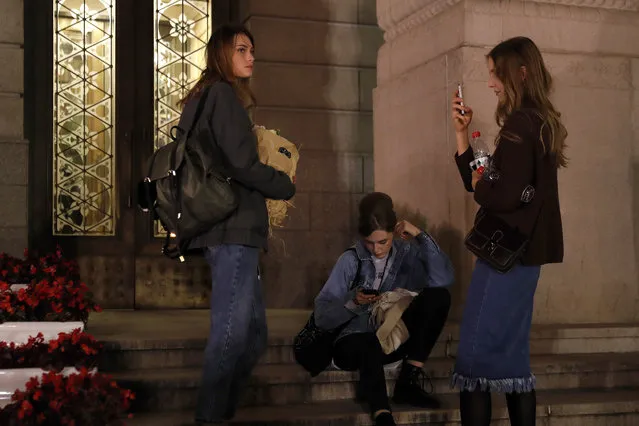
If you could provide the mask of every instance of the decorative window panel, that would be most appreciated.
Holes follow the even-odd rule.
[[[155,128],[154,135],[154,148],[158,149],[171,141],[170,129],[178,124],[181,112],[179,102],[193,86],[205,68],[205,54],[206,46],[212,32],[212,0],[155,0],[155,73],[154,86],[155,90],[154,109]],[[159,236],[165,234],[158,221],[153,234]]]
[[[211,34],[211,0],[155,0],[156,11],[155,32],[155,149],[161,147],[170,141],[170,128],[178,124],[181,111],[178,103],[199,78],[206,66],[205,61],[205,49]]]
[[[114,64],[115,58],[115,0],[54,0],[54,57],[53,206],[53,234],[68,236],[114,236],[116,226],[115,156]]]

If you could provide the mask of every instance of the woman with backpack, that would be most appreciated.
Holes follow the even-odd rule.
[[[442,330],[448,315],[451,301],[449,291],[445,287],[453,283],[454,275],[450,260],[429,235],[404,219],[398,223],[391,198],[387,194],[376,192],[363,197],[359,207],[359,239],[353,250],[346,251],[337,261],[326,283],[315,300],[314,318],[316,326],[324,330],[335,330],[342,327],[333,343],[332,355],[334,363],[340,369],[359,372],[358,397],[368,403],[376,425],[395,425],[387,395],[384,365],[402,360],[401,371],[392,396],[396,403],[413,405],[425,408],[437,408],[440,404],[422,388],[425,375],[423,367]],[[391,352],[384,351],[376,333],[379,328],[371,320],[371,309],[386,293],[403,289],[418,293],[400,316],[408,332],[408,339]]]
[[[527,37],[515,37],[499,44],[487,54],[488,84],[497,97],[496,121],[500,128],[494,154],[483,173],[471,170],[469,163],[474,162],[474,153],[468,142],[468,128],[474,113],[457,93],[452,100],[452,117],[456,133],[457,149],[455,157],[464,184],[480,207],[469,240],[471,249],[478,256],[466,300],[460,332],[460,340],[452,384],[459,389],[462,426],[488,426],[491,421],[491,392],[505,393],[511,426],[534,426],[536,419],[535,379],[530,367],[529,337],[533,312],[534,297],[542,264],[563,262],[562,224],[558,192],[558,168],[566,166],[565,143],[567,132],[561,121],[559,113],[548,98],[553,82],[537,46]],[[474,250],[483,246],[491,249],[486,251]],[[483,240],[487,234],[492,236],[489,242]],[[514,252],[518,256],[506,256],[506,252]],[[482,240],[486,244],[474,244]],[[507,244],[508,251],[501,250]]]
[[[269,222],[265,198],[289,200],[295,193],[295,186],[287,175],[259,161],[253,125],[247,111],[256,102],[249,85],[254,63],[254,39],[248,30],[241,26],[221,26],[213,33],[206,47],[206,67],[199,80],[182,101],[185,113],[181,119],[198,108],[200,97],[206,96],[194,129],[201,137],[208,137],[221,153],[224,172],[229,177],[238,200],[238,207],[228,218],[191,240],[188,249],[202,249],[212,272],[211,313],[211,328],[206,348],[201,387],[195,417],[199,424],[218,424],[230,419],[234,416],[240,393],[267,344],[267,326],[258,266],[259,252],[267,249]]]

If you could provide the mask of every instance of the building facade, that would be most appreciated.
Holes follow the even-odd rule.
[[[209,271],[205,263],[196,257],[181,265],[160,255],[161,240],[155,225],[136,208],[136,184],[144,175],[146,158],[169,139],[168,132],[179,118],[177,102],[199,76],[204,63],[204,47],[214,28],[223,22],[244,21],[256,37],[257,65],[253,83],[259,104],[254,117],[256,122],[278,130],[301,146],[297,196],[286,228],[276,231],[262,265],[267,305],[273,308],[308,307],[337,256],[353,242],[352,212],[362,194],[372,189],[372,92],[375,82],[376,53],[383,36],[376,22],[375,1],[281,1],[147,0],[143,1],[89,0],[3,1],[3,16],[7,21],[0,34],[0,56],[11,66],[3,71],[1,139],[7,155],[0,186],[7,201],[0,213],[2,221],[1,249],[20,254],[25,246],[47,251],[59,243],[67,254],[79,260],[87,282],[105,307],[133,308],[208,307]]]
[[[489,48],[509,36],[528,35],[538,43],[556,80],[554,99],[568,126],[570,167],[560,172],[561,198],[566,244],[566,262],[543,269],[534,321],[543,323],[628,322],[639,320],[638,257],[639,180],[637,170],[639,134],[639,0],[604,1],[538,0],[401,1],[397,0],[293,0],[193,1],[171,0],[4,0],[0,5],[0,103],[0,250],[18,253],[25,247],[46,250],[57,244],[80,261],[85,278],[105,307],[131,308],[206,307],[209,295],[207,266],[197,258],[181,265],[162,257],[155,227],[135,206],[135,183],[143,176],[146,157],[167,140],[167,131],[180,115],[175,103],[202,70],[202,48],[216,24],[243,19],[256,37],[257,64],[254,83],[258,101],[255,122],[277,129],[301,146],[297,197],[286,228],[277,231],[263,260],[266,304],[271,308],[309,308],[337,256],[354,240],[356,204],[363,194],[374,189],[390,192],[404,214],[425,222],[452,257],[458,272],[454,318],[458,316],[473,261],[461,244],[476,208],[461,186],[453,162],[454,142],[449,121],[449,97],[458,81],[464,82],[466,98],[476,111],[474,127],[490,140],[497,131],[492,117],[495,99],[486,86],[484,56]]]

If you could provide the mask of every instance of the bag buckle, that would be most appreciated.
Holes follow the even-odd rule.
[[[496,249],[499,242],[503,239],[504,235],[502,231],[500,230],[496,230],[490,238],[488,250],[492,255]]]

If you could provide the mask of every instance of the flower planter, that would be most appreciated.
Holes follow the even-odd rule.
[[[96,367],[102,345],[84,331],[90,313],[102,311],[94,301],[88,287],[81,279],[77,261],[64,259],[59,246],[55,253],[43,256],[31,255],[26,251],[22,260],[0,252],[0,270],[2,278],[0,282],[0,425],[22,425],[28,417],[29,424],[54,412],[52,420],[57,424],[116,424],[126,413],[134,396],[130,390],[120,389],[110,376],[98,373]]]
[[[45,372],[44,370],[36,368],[25,368],[21,369],[0,369],[0,408],[2,408],[11,402],[11,397],[16,390],[24,391],[26,383],[31,379],[29,378],[42,376]],[[79,372],[73,367],[67,367],[60,372],[65,376]],[[91,373],[97,372],[97,369],[92,369]]]
[[[29,284],[12,284],[11,286],[10,284],[10,289],[12,292],[16,292],[20,290],[21,289],[25,289],[27,288]]]
[[[39,322],[35,321],[29,322],[7,322],[0,324],[0,341],[11,343],[21,344],[26,343],[31,336],[35,336],[39,333],[42,333],[45,341],[56,339],[61,332],[68,333],[78,328],[84,331],[84,323],[80,321],[59,322],[51,321],[43,321]]]

